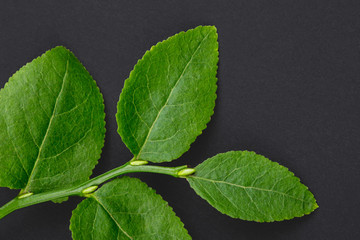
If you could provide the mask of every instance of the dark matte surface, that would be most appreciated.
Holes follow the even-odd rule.
[[[206,131],[197,140],[183,157],[172,165],[188,164],[195,166],[203,160],[218,153],[230,150],[248,149],[264,155],[288,167],[308,185],[317,198],[320,208],[310,216],[285,222],[261,224],[232,219],[219,213],[194,194],[185,181],[165,176],[146,174],[137,174],[166,199],[183,221],[194,239],[359,239],[360,162],[359,158],[360,138],[359,84],[360,76],[360,1],[228,1],[115,1],[27,1],[1,0],[0,5],[0,82],[2,87],[10,76],[19,68],[48,49],[58,45],[65,45],[73,51],[97,81],[105,99],[107,118],[107,129],[106,142],[96,175],[128,161],[131,156],[116,132],[116,103],[126,78],[139,58],[154,44],[176,33],[202,24],[216,25],[219,34],[220,54],[218,98],[214,116]],[[0,239],[70,239],[69,218],[80,199],[74,198],[63,204],[46,203],[17,211],[0,221]],[[6,189],[0,189],[0,204],[5,203],[17,193]]]

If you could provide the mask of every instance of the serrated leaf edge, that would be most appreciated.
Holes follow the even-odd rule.
[[[62,48],[74,56],[75,59],[79,62],[81,66],[89,75],[92,79],[93,82],[95,83],[96,89],[100,95],[102,100],[101,104],[103,108],[103,120],[104,118],[103,130],[102,135],[103,133],[104,137],[100,150],[97,155],[98,156],[94,166],[88,173],[89,176],[84,181],[88,180],[92,174],[94,169],[98,163],[99,159],[100,159],[105,142],[106,126],[105,118],[106,116],[105,111],[104,98],[101,92],[99,87],[93,77],[90,73],[80,61],[73,52],[64,46],[60,45],[55,47],[54,47],[46,51],[39,56],[35,58],[28,62],[17,70],[14,74],[12,74],[8,81],[4,84],[4,87],[0,89],[0,102],[1,100],[1,92],[10,86],[14,79],[13,77],[19,72],[29,67],[30,64],[36,62],[40,61],[39,59],[44,56],[49,52],[58,48]],[[12,186],[0,186],[1,187],[5,187],[11,189],[19,189],[19,188]]]
[[[196,136],[192,139],[189,142],[188,146],[185,148],[186,150],[178,156],[177,156],[170,160],[162,161],[161,162],[166,162],[170,162],[180,157],[181,155],[189,150],[191,146],[195,141],[198,136],[202,134],[203,131],[207,128],[207,124],[211,121],[211,118],[214,113],[215,101],[216,103],[217,95],[216,93],[217,89],[217,80],[218,82],[217,74],[219,58],[219,53],[218,49],[219,49],[217,29],[215,26],[205,25],[200,25],[195,28],[184,31],[179,32],[176,34],[169,37],[164,40],[159,42],[151,47],[150,50],[147,50],[140,60],[138,60],[133,69],[130,73],[128,78],[125,80],[123,88],[124,89],[130,84],[131,78],[141,62],[144,61],[145,56],[149,55],[158,45],[170,39],[186,33],[186,32],[193,31],[198,28],[206,27],[211,28],[213,28],[215,31],[216,40],[217,44],[216,48],[214,50],[217,54],[217,58],[216,67],[214,68],[215,82],[215,90],[213,103],[211,106],[212,111],[210,114],[208,119],[200,129]],[[117,108],[116,119],[118,124],[118,128],[117,130],[121,138],[123,137],[120,134],[119,115],[118,113],[120,110],[119,104],[123,97],[121,93],[119,99],[117,106]],[[138,154],[134,153],[126,143],[123,139],[123,142],[132,153],[134,156],[136,159]],[[161,163],[157,162],[155,163]]]
[[[214,157],[219,155],[223,155],[228,153],[237,152],[242,151],[240,152],[247,153],[251,153],[264,157],[266,161],[267,160],[272,164],[278,166],[283,169],[290,173],[292,177],[297,180],[298,183],[302,184],[305,188],[312,196],[314,200],[312,209],[311,209],[307,212],[303,213],[303,214],[291,217],[285,217],[281,220],[271,220],[267,221],[263,220],[257,220],[241,218],[235,217],[231,215],[230,215],[224,211],[218,209],[212,206],[212,205],[209,200],[203,198],[197,193],[195,189],[193,189],[197,194],[198,196],[208,202],[209,205],[216,210],[222,213],[223,214],[235,219],[239,219],[251,222],[257,222],[261,223],[272,222],[278,222],[286,220],[291,220],[291,219],[303,217],[303,216],[308,215],[318,208],[319,208],[319,206],[313,194],[306,185],[301,182],[300,178],[299,178],[291,171],[286,167],[276,162],[271,160],[264,156],[253,151],[241,150],[237,151],[230,151],[223,153],[216,154]],[[188,180],[188,179],[192,177],[193,176],[189,176],[187,179],[188,183],[192,189],[190,182]],[[204,160],[204,162],[197,165],[197,167],[204,163],[207,160]],[[193,175],[196,176],[196,173]]]
[[[176,213],[166,200],[164,200],[162,196],[156,192],[156,190],[149,186],[144,182],[137,178],[128,177],[127,175],[120,178],[127,178],[134,179],[135,179],[143,185],[144,185],[149,188],[149,190],[157,196],[163,201],[164,201],[164,205],[170,209],[173,214],[173,215],[175,218],[180,224],[184,231],[190,238],[191,240],[191,237],[188,232],[188,231],[185,227],[184,223],[181,220],[176,214]],[[71,232],[74,239],[74,231],[73,231],[75,228],[72,221],[72,218],[74,214],[79,214],[76,212],[81,211],[82,205],[81,205],[86,199],[82,200],[72,212],[72,217],[70,218],[70,222],[69,229]],[[93,193],[93,194],[100,190],[101,188],[101,186],[98,190]],[[117,179],[121,179],[119,178],[117,178]]]

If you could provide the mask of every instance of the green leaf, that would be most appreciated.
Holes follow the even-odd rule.
[[[87,180],[98,160],[104,143],[104,137],[105,131],[103,98],[95,82],[86,70],[70,51],[62,47],[56,47],[26,65],[13,75],[5,86],[0,92],[0,186],[18,189],[23,189],[23,192],[41,192],[52,189],[71,186]]]
[[[86,240],[91,239],[101,240],[116,239],[134,239],[139,240],[144,239],[179,239],[183,240],[187,239],[191,239],[179,218],[175,214],[165,201],[150,188],[146,184],[135,178],[124,177],[112,181],[104,185],[89,198],[81,202],[73,212],[71,220],[70,228],[72,232],[73,239],[78,240],[82,239]]]
[[[206,127],[213,112],[216,96],[216,76],[218,57],[218,48],[216,28],[212,26],[200,26],[186,32],[182,32],[152,47],[136,65],[130,76],[125,82],[118,105],[117,121],[119,126],[118,131],[123,141],[135,156],[135,158],[155,162],[163,162],[170,161],[179,157],[188,150],[190,146]]]
[[[301,184],[299,179],[291,172],[286,168],[276,163],[269,160],[263,156],[247,151],[233,151],[214,156],[196,167],[196,174],[186,178],[195,192],[210,203],[210,204],[221,212],[235,218],[252,221],[265,222],[279,221],[296,217],[300,217],[310,213],[318,207],[315,198],[305,185]]]

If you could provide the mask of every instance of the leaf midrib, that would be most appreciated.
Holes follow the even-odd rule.
[[[69,58],[67,61],[65,72],[62,81],[62,85],[58,95],[56,99],[52,114],[49,121],[46,132],[39,148],[37,157],[35,161],[34,165],[30,174],[29,177],[28,181],[24,189],[23,188],[23,192],[27,192],[34,175],[37,165],[40,159],[40,157],[44,143],[45,143],[55,115],[59,100],[62,93],[65,85],[65,81],[67,77],[68,73],[69,63]]]
[[[115,223],[122,232],[131,240],[133,240],[133,239],[121,226],[111,213],[103,204],[94,194],[90,196],[105,210],[105,211],[108,215]]]
[[[157,121],[163,110],[167,105],[171,97],[174,90],[175,89],[182,78],[191,62],[192,62],[193,58],[197,52],[200,48],[201,44],[206,40],[210,33],[210,31],[201,41],[194,52],[186,65],[183,70],[181,74],[177,80],[175,84],[171,90],[168,96],[166,101],[159,111],[149,130],[145,140],[142,145],[136,157],[138,160],[144,147],[147,143],[150,135],[152,131],[154,126]]]
[[[225,184],[241,188],[245,190],[248,189],[253,189],[259,191],[263,191],[270,192],[286,196],[287,197],[292,198],[299,201],[307,203],[313,203],[310,201],[306,201],[302,199],[296,197],[285,193],[269,189],[262,188],[250,186],[245,186],[232,183],[224,181],[210,179],[197,176],[191,176],[188,178],[193,178],[201,180],[210,182],[215,183]]]

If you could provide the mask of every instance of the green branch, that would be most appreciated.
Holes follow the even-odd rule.
[[[19,209],[40,203],[44,202],[58,199],[70,196],[75,196],[88,197],[92,192],[96,190],[97,186],[109,180],[119,176],[127,173],[144,172],[156,173],[168,175],[175,177],[184,177],[183,170],[188,168],[186,165],[177,167],[166,167],[150,165],[141,165],[147,163],[144,161],[130,161],[130,162],[96,177],[76,186],[68,188],[58,190],[35,194],[30,193],[26,193],[18,196],[0,208],[0,219],[1,219],[15,210]]]

